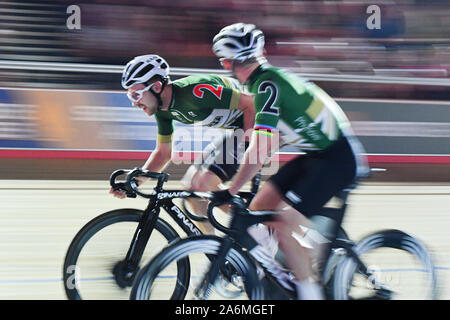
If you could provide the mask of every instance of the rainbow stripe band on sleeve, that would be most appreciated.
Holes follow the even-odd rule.
[[[260,130],[256,131],[253,131],[254,134],[261,135],[265,135],[271,137],[273,136],[273,133],[265,131],[261,131]]]
[[[271,126],[258,124],[255,124],[253,128],[253,132],[256,134],[263,134],[269,136],[273,136],[273,135],[276,130],[276,128]]]

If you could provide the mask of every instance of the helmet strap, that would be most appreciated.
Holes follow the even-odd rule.
[[[158,103],[157,110],[160,111],[162,107],[163,103],[161,96],[162,93],[164,89],[167,84],[167,79],[162,79],[162,85],[161,89],[159,93],[155,93],[157,92],[153,91],[153,87],[152,89],[151,87],[149,91],[154,95],[157,100]]]

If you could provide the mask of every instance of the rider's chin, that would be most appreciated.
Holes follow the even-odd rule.
[[[146,113],[148,114],[149,113],[149,109],[146,105],[142,104],[140,104],[139,107],[141,109]]]

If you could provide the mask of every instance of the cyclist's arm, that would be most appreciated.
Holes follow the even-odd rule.
[[[265,93],[254,95],[254,108],[256,112],[254,120],[254,125],[249,146],[244,155],[242,163],[228,191],[234,195],[241,189],[243,185],[253,178],[256,173],[261,169],[269,155],[279,147],[279,134],[277,129],[276,129],[279,117],[278,114],[278,108],[273,106],[279,101],[270,99],[276,88],[272,88],[269,95]]]
[[[154,172],[162,172],[166,166],[167,166],[171,159],[172,147],[172,142],[162,142],[158,141],[156,149],[153,151],[145,163],[142,167],[142,169],[147,170]],[[141,185],[146,182],[149,178],[140,177],[136,179],[139,181],[138,184]]]
[[[151,154],[146,162],[142,168],[150,171],[159,172],[168,164],[171,158],[171,154],[172,144],[170,143],[166,143],[158,142],[155,150]],[[122,190],[114,190],[111,186],[109,193],[114,195],[116,197],[121,199],[126,198],[126,193]],[[149,179],[140,177],[136,179],[139,181],[138,184],[141,185]]]
[[[155,150],[151,154],[143,166],[143,169],[155,172],[161,172],[166,165],[167,165],[171,158],[172,150],[172,142],[158,142]]]
[[[279,137],[278,133],[274,133],[272,137],[271,135],[260,134],[253,132],[249,146],[244,155],[243,160],[236,175],[233,180],[229,189],[229,192],[234,195],[249,181],[257,174],[264,164],[268,156],[278,149],[279,143]]]
[[[239,100],[238,109],[242,110],[244,113],[243,118],[244,116],[244,128],[243,128],[245,132],[246,133],[253,128],[255,119],[255,113],[256,115],[253,99],[253,95],[252,95],[241,93],[240,96]],[[250,135],[245,135],[246,139],[249,139]]]
[[[156,121],[158,130],[156,147],[147,160],[142,168],[150,171],[157,172],[161,172],[171,159],[172,149],[172,137],[174,130],[173,124],[173,120],[161,115],[157,113],[155,116]]]

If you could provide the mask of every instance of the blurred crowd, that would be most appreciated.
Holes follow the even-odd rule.
[[[123,0],[81,0],[77,1],[58,1],[18,2],[12,9],[24,12],[21,16],[40,17],[31,29],[12,24],[0,25],[1,29],[9,29],[0,36],[2,46],[8,46],[8,50],[0,52],[0,59],[72,62],[100,64],[123,65],[132,57],[140,54],[155,53],[164,57],[172,67],[209,68],[221,68],[211,51],[211,39],[223,26],[240,21],[257,25],[265,33],[267,55],[272,64],[306,74],[342,74],[426,78],[450,78],[450,7],[447,1],[420,0],[386,1],[331,1],[235,0],[136,0],[131,2]],[[449,97],[449,89],[444,86],[361,84],[326,81],[322,83],[334,96],[445,99]],[[65,10],[69,4],[77,4],[81,9],[81,30],[68,30],[64,21],[68,16]],[[371,4],[377,4],[380,9],[380,29],[369,29],[366,22],[372,14],[366,11]],[[103,81],[106,86],[116,88],[114,84],[106,82],[100,76],[98,86]],[[82,83],[85,76],[80,75],[72,84]],[[42,32],[44,36],[32,38],[31,32]],[[19,43],[21,39],[37,41]],[[25,29],[29,31],[27,36],[21,36]],[[15,43],[11,45],[12,39],[20,39]]]

